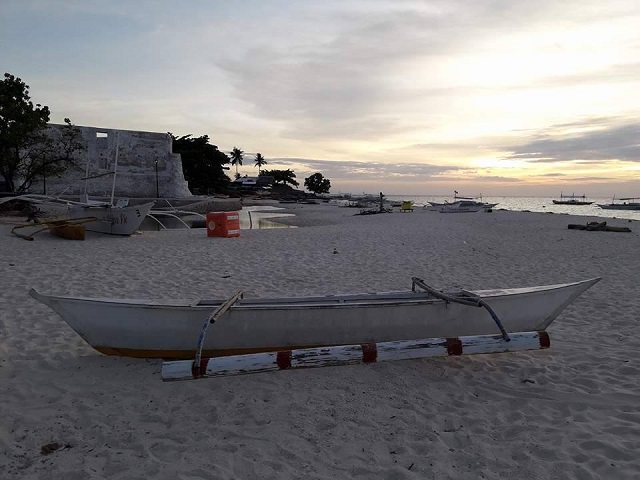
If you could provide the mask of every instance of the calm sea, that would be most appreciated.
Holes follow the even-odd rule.
[[[498,203],[494,210],[504,209],[504,210],[560,213],[594,217],[617,218],[640,220],[640,211],[606,210],[599,208],[597,204],[607,204],[612,202],[611,198],[589,197],[586,200],[595,202],[590,205],[579,206],[565,205],[557,205],[553,204],[553,198],[545,197],[488,197],[482,197],[482,201],[490,203]],[[417,205],[424,205],[431,201],[441,203],[445,201],[453,202],[453,196],[411,196],[389,195],[384,197],[390,201],[412,201]]]

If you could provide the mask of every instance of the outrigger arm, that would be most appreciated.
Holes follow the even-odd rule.
[[[202,351],[205,337],[208,326],[214,323],[236,303],[244,296],[244,290],[239,290],[223,303],[217,307],[204,323],[199,337],[195,356],[192,367],[193,375],[197,378],[201,373],[201,363]]]
[[[483,307],[487,310],[498,327],[504,340],[508,342],[510,339],[509,335],[497,315],[489,305],[480,297],[476,295],[467,299],[465,299],[448,295],[424,283],[423,279],[416,277],[412,277],[412,291],[415,291],[416,285],[435,297],[443,300],[448,303],[456,303],[464,305],[479,307]]]

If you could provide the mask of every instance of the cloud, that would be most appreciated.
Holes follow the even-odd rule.
[[[419,163],[413,163],[391,164],[379,162],[364,162],[294,158],[273,158],[268,160],[270,168],[283,169],[289,168],[311,172],[319,171],[327,178],[363,178],[367,177],[376,178],[403,178],[407,179],[414,178],[428,179],[437,177],[447,172],[460,170],[460,167],[434,165]]]
[[[539,138],[527,143],[513,147],[509,147],[512,153],[504,158],[508,160],[522,160],[539,163],[569,162],[582,163],[600,163],[604,161],[619,161],[640,162],[640,122],[617,126],[611,125],[607,127],[605,119],[598,119],[591,124],[577,122],[572,124],[556,125],[550,128],[551,131],[564,129],[569,126],[578,127],[587,127],[592,126],[595,130],[577,134],[557,135],[544,134]]]
[[[497,182],[500,183],[522,183],[524,179],[512,177],[483,175],[477,175],[472,178],[474,184],[492,184]],[[453,175],[442,175],[438,177],[437,176],[437,180],[451,182],[460,181],[463,179],[459,176]],[[464,180],[469,180],[469,178],[464,178]]]
[[[470,86],[452,87],[438,82],[438,72],[459,54],[488,38],[501,34],[509,34],[522,25],[530,28],[556,8],[556,2],[514,2],[504,0],[488,2],[449,1],[425,4],[421,2],[357,2],[349,8],[329,2],[326,8],[314,10],[313,16],[299,17],[296,23],[286,26],[273,23],[265,27],[291,29],[290,42],[260,42],[260,35],[237,57],[215,59],[215,65],[226,73],[237,97],[251,107],[256,115],[281,123],[281,136],[292,138],[342,138],[366,140],[394,135],[407,131],[405,116],[415,110],[416,104],[435,97],[444,101],[466,90],[465,95],[470,95]],[[282,31],[274,31],[275,36],[282,37]],[[483,90],[473,86],[475,92]]]

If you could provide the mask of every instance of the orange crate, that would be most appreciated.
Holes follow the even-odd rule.
[[[238,237],[240,234],[240,229],[239,216],[238,212],[211,212],[206,214],[207,237]]]

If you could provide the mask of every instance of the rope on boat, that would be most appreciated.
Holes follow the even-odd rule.
[[[228,310],[243,297],[244,292],[243,290],[239,290],[223,303],[217,307],[211,315],[206,320],[202,327],[198,341],[195,358],[194,359],[192,368],[194,376],[196,377],[200,375],[200,368],[204,341],[207,329],[209,325],[214,323]]]
[[[483,307],[487,310],[498,327],[504,340],[506,341],[510,341],[509,335],[494,310],[480,297],[476,295],[468,299],[452,296],[439,291],[425,283],[423,279],[416,277],[412,277],[412,291],[415,291],[416,285],[435,297],[443,300],[447,303],[456,303],[469,306]]]

